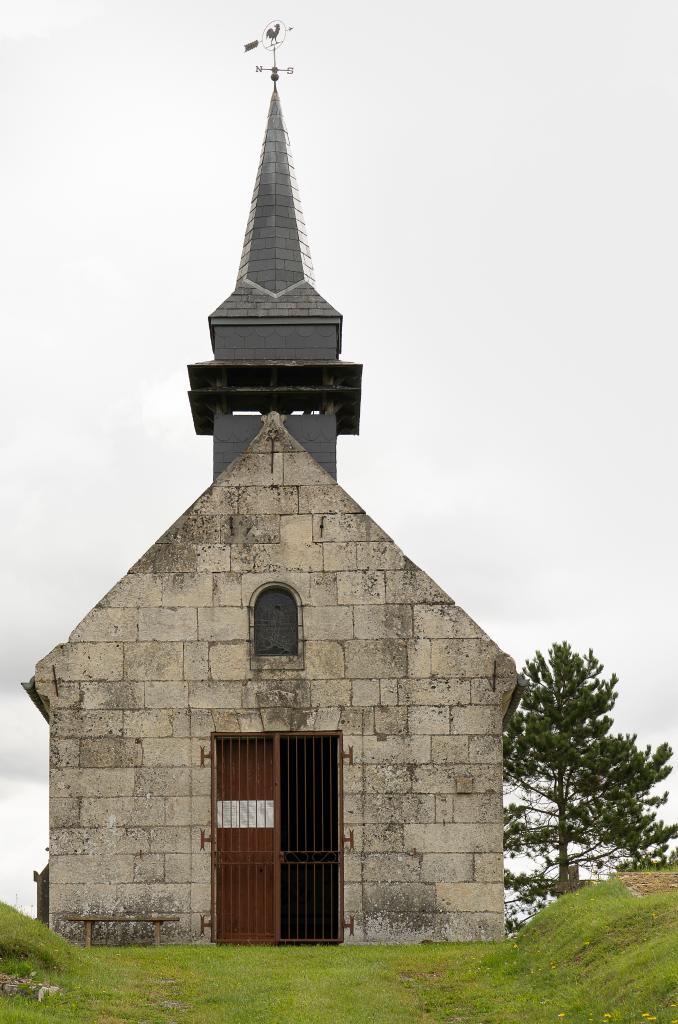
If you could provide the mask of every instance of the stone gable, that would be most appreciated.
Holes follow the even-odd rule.
[[[200,848],[200,832],[211,830],[210,768],[200,760],[213,732],[235,733],[340,730],[355,762],[344,767],[344,821],[354,834],[354,849],[345,852],[345,914],[355,917],[355,942],[499,938],[503,932],[501,757],[502,719],[515,685],[515,666],[460,607],[420,570],[288,433],[277,414],[271,413],[244,455],[224,471],[56,648],[36,665],[36,689],[50,716],[50,909],[53,928],[74,936],[63,916],[87,913],[178,913],[180,921],[166,936],[182,941],[200,941],[200,916],[210,912],[210,854]],[[261,587],[274,582],[290,586],[300,601],[301,664],[272,667],[254,660],[250,642],[252,599]]]

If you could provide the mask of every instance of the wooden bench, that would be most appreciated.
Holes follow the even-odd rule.
[[[93,926],[96,922],[106,923],[110,922],[123,923],[146,922],[154,924],[154,941],[156,946],[160,945],[161,926],[165,922],[177,922],[181,919],[177,916],[155,915],[123,915],[119,916],[99,915],[84,915],[80,916],[69,916],[64,919],[73,922],[82,922],[84,926],[84,944],[85,948],[91,947]]]

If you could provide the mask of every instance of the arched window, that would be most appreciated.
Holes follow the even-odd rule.
[[[285,656],[298,656],[299,635],[297,603],[291,593],[281,588],[269,588],[261,592],[256,601],[254,608],[254,654],[258,657]]]

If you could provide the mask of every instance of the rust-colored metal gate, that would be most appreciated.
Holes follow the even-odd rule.
[[[341,734],[337,733],[293,733],[212,735],[212,931],[216,943],[323,943],[343,941],[343,814]]]

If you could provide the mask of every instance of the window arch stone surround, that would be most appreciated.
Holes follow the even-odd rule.
[[[249,624],[250,662],[252,670],[286,671],[304,669],[303,607],[301,600],[297,592],[289,584],[272,579],[259,587],[252,593],[249,604]],[[280,592],[293,600],[296,610],[296,652],[291,654],[277,653],[266,654],[257,652],[257,607],[261,608],[260,601],[269,592]]]

